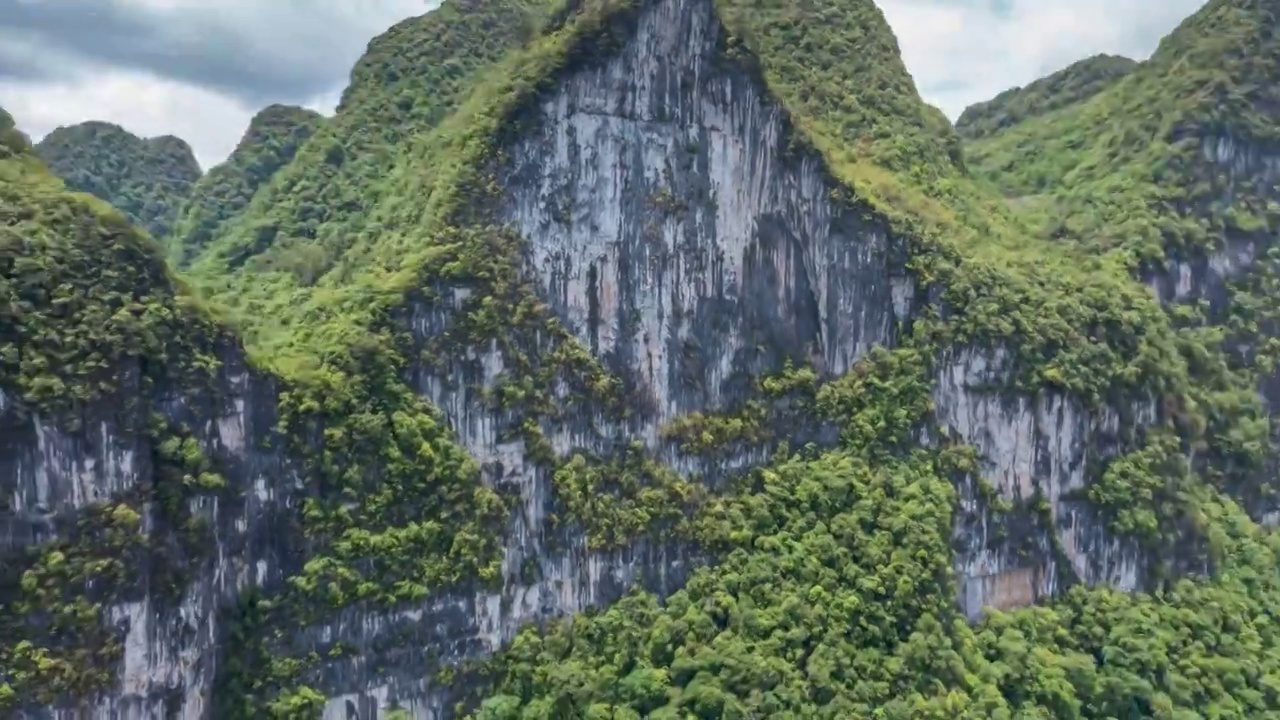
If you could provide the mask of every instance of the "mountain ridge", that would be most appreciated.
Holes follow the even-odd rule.
[[[173,136],[161,136],[143,139],[115,124],[97,121],[56,128],[35,145],[36,152],[69,186],[111,202],[135,223],[157,237],[166,236],[182,202],[202,173],[190,147],[185,141]]]
[[[218,235],[224,224],[231,222],[249,205],[260,187],[278,171],[291,162],[300,148],[325,121],[316,111],[276,104],[265,108],[254,115],[238,143],[226,160],[213,168],[192,186],[191,195],[183,205],[171,236],[164,239],[176,263],[181,266],[200,253],[208,242]]]
[[[1029,217],[970,180],[959,136],[916,96],[884,18],[870,2],[748,3],[735,0],[593,0],[541,8],[529,35],[521,24],[448,81],[474,86],[414,122],[394,163],[379,165],[393,146],[363,145],[380,172],[370,214],[331,226],[362,229],[357,237],[314,237],[340,250],[328,271],[281,282],[269,304],[236,303],[235,292],[278,271],[249,257],[229,283],[219,274],[238,229],[192,266],[196,284],[230,305],[258,359],[232,401],[162,431],[154,446],[189,501],[215,493],[216,560],[195,578],[246,578],[203,600],[181,600],[209,638],[189,665],[170,661],[164,639],[140,657],[122,650],[124,671],[181,675],[184,709],[220,717],[378,715],[397,707],[417,717],[769,715],[918,717],[1108,717],[1203,710],[1254,716],[1275,705],[1280,638],[1268,619],[1278,540],[1257,524],[1272,508],[1251,472],[1273,449],[1219,336],[1144,287],[1124,252],[1090,253],[1093,240],[1035,231],[1072,219]],[[290,162],[294,176],[360,131],[358,91]],[[237,222],[245,225],[293,180],[274,174]],[[1057,112],[996,133],[995,143],[1066,116]],[[73,691],[111,686],[111,672],[96,667]],[[4,664],[0,683],[31,682],[24,665]],[[322,175],[321,182],[366,182],[368,171]],[[110,710],[148,701],[108,693]],[[497,4],[447,5],[441,18]],[[21,404],[47,397],[19,382]],[[1062,179],[1046,173],[1036,190],[1057,190]],[[8,394],[25,369],[0,375]],[[1106,88],[1078,106],[1107,102]]]
[[[1099,54],[1075,62],[1062,69],[1022,87],[1009,88],[992,99],[970,105],[963,110],[955,124],[958,132],[968,140],[975,140],[1025,120],[1087,99],[1127,74],[1139,64],[1135,61],[1118,55]]]

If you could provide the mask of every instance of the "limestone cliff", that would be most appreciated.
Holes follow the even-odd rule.
[[[1256,470],[1232,444],[1249,445],[1256,419],[1226,401],[1236,387],[1212,372],[1219,347],[1191,336],[1114,257],[1040,241],[1035,225],[983,194],[967,178],[954,135],[915,96],[883,19],[870,3],[840,0],[802,9],[729,0],[445,4],[444,13],[496,13],[514,24],[446,75],[448,92],[427,106],[362,105],[374,78],[413,85],[408,66],[363,61],[343,109],[262,185],[192,263],[194,280],[235,319],[224,325],[114,211],[65,190],[24,153],[0,171],[0,190],[13,206],[35,208],[0,229],[0,708],[26,718],[385,717],[396,707],[420,718],[674,713],[856,717],[874,708],[992,718],[1034,695],[1043,706],[1084,705],[1118,717],[1124,702],[1190,704],[1139,667],[1148,685],[1096,679],[1115,670],[1095,658],[1165,611],[1191,628],[1180,636],[1204,648],[1195,605],[1236,601],[1236,618],[1270,652],[1268,542],[1235,504],[1265,516]],[[1038,623],[1037,660],[1069,676],[1078,699],[1043,700],[1010,674]],[[361,206],[278,205],[309,177],[313,197],[349,197],[379,169]],[[1272,163],[1205,141],[1204,161],[1251,172]],[[1243,673],[1245,712],[1269,703],[1265,671]],[[1224,647],[1198,671],[1217,676],[1256,648]],[[360,113],[391,113],[390,146],[378,145]],[[862,63],[877,81],[865,93],[844,63]],[[1083,633],[1071,623],[1102,616],[1115,627]],[[1193,267],[1187,288],[1213,284]]]

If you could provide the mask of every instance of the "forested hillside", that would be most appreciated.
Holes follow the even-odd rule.
[[[1280,539],[1276,535],[1276,383],[1280,129],[1274,94],[1280,9],[1268,0],[1211,0],[1140,63],[1100,55],[967,110],[955,127],[919,97],[886,20],[871,0],[450,0],[372,41],[332,119],[280,105],[261,111],[229,160],[200,179],[156,161],[156,144],[92,123],[40,145],[51,170],[123,211],[62,187],[0,111],[0,415],[0,633],[0,711],[133,718],[180,710],[188,717],[647,718],[1280,718]]]
[[[169,237],[162,236],[175,263],[183,266],[195,256],[232,221],[248,207],[254,195],[276,172],[290,163],[304,143],[322,125],[323,117],[313,110],[274,104],[255,115],[238,144],[226,160],[209,171],[191,188],[190,197],[183,203],[181,213]]]
[[[184,141],[172,136],[141,139],[117,125],[100,122],[88,122],[56,129],[40,141],[36,148],[38,154],[72,189],[92,194],[109,202],[122,212],[134,223],[158,238],[168,234],[194,183],[201,177],[201,171],[189,145]]]
[[[1084,59],[1024,87],[1010,88],[992,99],[966,108],[956,121],[956,129],[966,139],[971,140],[992,135],[1019,123],[1089,99],[1129,73],[1139,64],[1128,58],[1103,54]]]

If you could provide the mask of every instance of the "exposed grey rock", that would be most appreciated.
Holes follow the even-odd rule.
[[[729,408],[749,396],[751,376],[790,359],[812,362],[825,377],[839,376],[875,345],[893,345],[919,303],[900,241],[864,207],[841,204],[817,153],[789,147],[789,121],[753,72],[720,56],[722,33],[710,0],[646,0],[628,43],[604,63],[571,67],[540,100],[500,171],[507,192],[496,214],[525,238],[528,275],[571,333],[626,382],[641,405],[624,425],[596,412],[545,423],[542,430],[558,455],[583,450],[605,456],[635,438],[675,470],[706,480],[766,461],[769,447],[748,448],[714,465],[677,453],[660,439],[661,424],[692,411]],[[443,412],[463,446],[483,465],[485,482],[515,491],[521,500],[506,532],[500,590],[462,587],[390,611],[351,607],[287,634],[286,650],[322,654],[339,642],[356,651],[321,663],[304,678],[326,694],[325,720],[371,720],[394,703],[421,720],[449,717],[456,689],[436,684],[436,667],[490,654],[509,641],[522,625],[612,602],[636,582],[663,595],[674,590],[703,558],[691,547],[643,541],[623,550],[594,551],[574,528],[549,529],[547,519],[554,506],[550,478],[508,430],[517,419],[484,403],[478,393],[497,382],[508,362],[496,346],[461,349],[445,368],[414,365],[405,380]],[[1005,349],[960,348],[939,360],[934,395],[938,424],[981,452],[984,472],[964,484],[954,535],[960,604],[971,617],[987,606],[1010,608],[1053,595],[1072,581],[1138,588],[1146,568],[1137,548],[1108,534],[1101,519],[1075,495],[1090,481],[1090,468],[1122,451],[1126,431],[1155,421],[1155,402],[1091,412],[1066,395],[1049,391],[1028,398],[1008,391]],[[193,399],[173,393],[150,399],[172,420],[188,423],[238,491],[236,503],[209,502],[194,509],[215,521],[218,545],[174,607],[159,607],[145,589],[111,610],[127,631],[118,688],[79,709],[32,709],[30,717],[130,720],[210,717],[221,610],[251,586],[271,592],[297,567],[303,546],[284,521],[300,481],[275,432],[277,390],[229,347],[215,397]],[[0,485],[12,508],[1,525],[8,548],[48,537],[56,517],[137,486],[151,474],[143,418],[125,408],[102,407],[77,430],[18,415],[0,392]],[[473,289],[450,286],[410,300],[400,320],[422,346],[445,331]],[[995,517],[980,492],[979,480],[1016,506],[1009,517]],[[1048,501],[1048,518],[1033,517],[1026,506],[1036,496]],[[550,352],[553,339],[542,339],[532,353]]]

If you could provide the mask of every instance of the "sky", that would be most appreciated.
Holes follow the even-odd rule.
[[[205,169],[226,158],[256,111],[272,103],[304,105],[326,113],[333,111],[352,66],[370,39],[401,19],[428,11],[436,0],[0,0],[0,103],[35,140],[56,127],[92,119],[117,123],[143,137],[172,133],[188,141]],[[1085,57],[1103,52],[1143,59],[1154,50],[1160,38],[1205,2],[1198,0],[877,0],[899,39],[905,62],[924,98],[955,118],[965,106],[1035,79]]]

